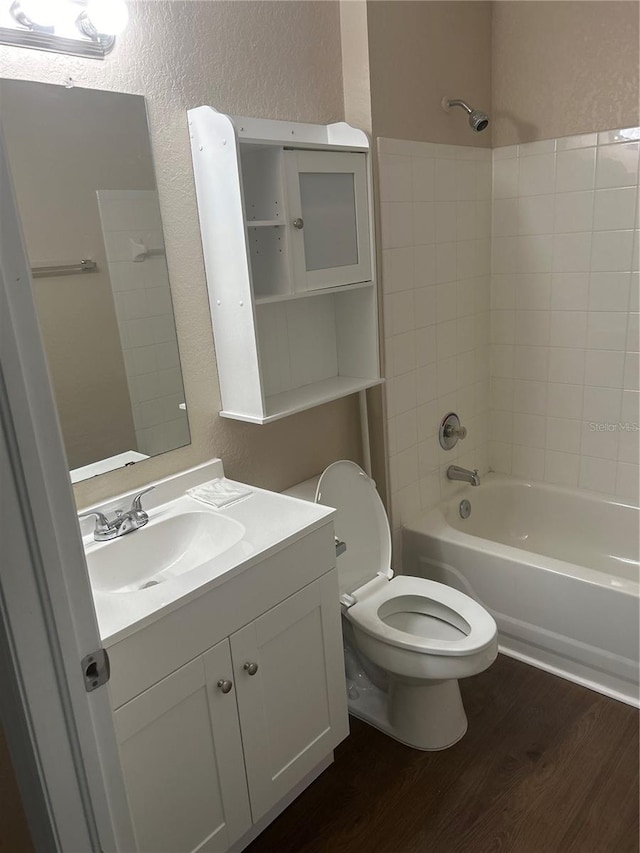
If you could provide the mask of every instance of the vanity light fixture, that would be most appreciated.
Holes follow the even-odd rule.
[[[116,35],[124,30],[128,21],[128,10],[125,0],[12,0],[0,0],[0,44],[29,48],[95,59],[103,59],[114,47]]]

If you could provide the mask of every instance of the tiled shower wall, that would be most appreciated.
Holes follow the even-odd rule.
[[[638,500],[638,459],[638,166],[640,129],[629,129],[562,138],[494,150],[491,318],[491,465],[494,470],[552,483],[575,486]]]
[[[453,462],[483,472],[488,469],[489,409],[489,336],[491,204],[491,151],[476,148],[411,142],[383,138],[379,140],[383,307],[387,424],[392,528],[397,531],[405,520],[435,505],[457,487],[445,478],[446,467]],[[437,432],[441,418],[449,411],[457,411],[470,432],[454,451],[445,454],[438,445]]]

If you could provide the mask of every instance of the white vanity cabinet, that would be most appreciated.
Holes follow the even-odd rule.
[[[231,649],[252,814],[255,822],[261,818],[322,760],[344,736],[344,710],[345,684],[340,624],[336,624],[335,579],[332,573],[306,587],[231,636]],[[258,669],[251,675],[253,665]]]
[[[319,528],[232,579],[109,648],[112,665],[111,694],[125,781],[139,853],[165,853],[207,851],[214,853],[241,849],[263,827],[320,771],[348,730],[338,586],[332,523]],[[148,662],[143,672],[137,664],[140,660]]]
[[[252,824],[243,763],[243,751],[236,703],[232,692],[225,695],[217,685],[218,681],[231,676],[232,670],[229,642],[224,640],[204,655],[185,665],[116,711],[114,715],[118,742],[136,839],[140,853],[167,853],[205,851],[220,853],[249,830]]]
[[[369,141],[365,133],[342,123],[324,126],[226,116],[207,106],[188,111],[195,180],[224,416],[263,424],[380,383],[377,305],[374,256],[372,188]]]

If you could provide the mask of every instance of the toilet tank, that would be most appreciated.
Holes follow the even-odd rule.
[[[315,497],[318,483],[321,475],[319,474],[311,478],[295,485],[284,491],[283,494],[300,499],[315,502]]]

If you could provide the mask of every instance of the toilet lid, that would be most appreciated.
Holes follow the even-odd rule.
[[[339,461],[329,466],[320,477],[316,493],[316,502],[336,509],[335,530],[337,538],[346,544],[346,551],[337,558],[340,592],[350,594],[381,572],[390,578],[391,534],[385,510],[374,483],[358,465],[350,461]]]

